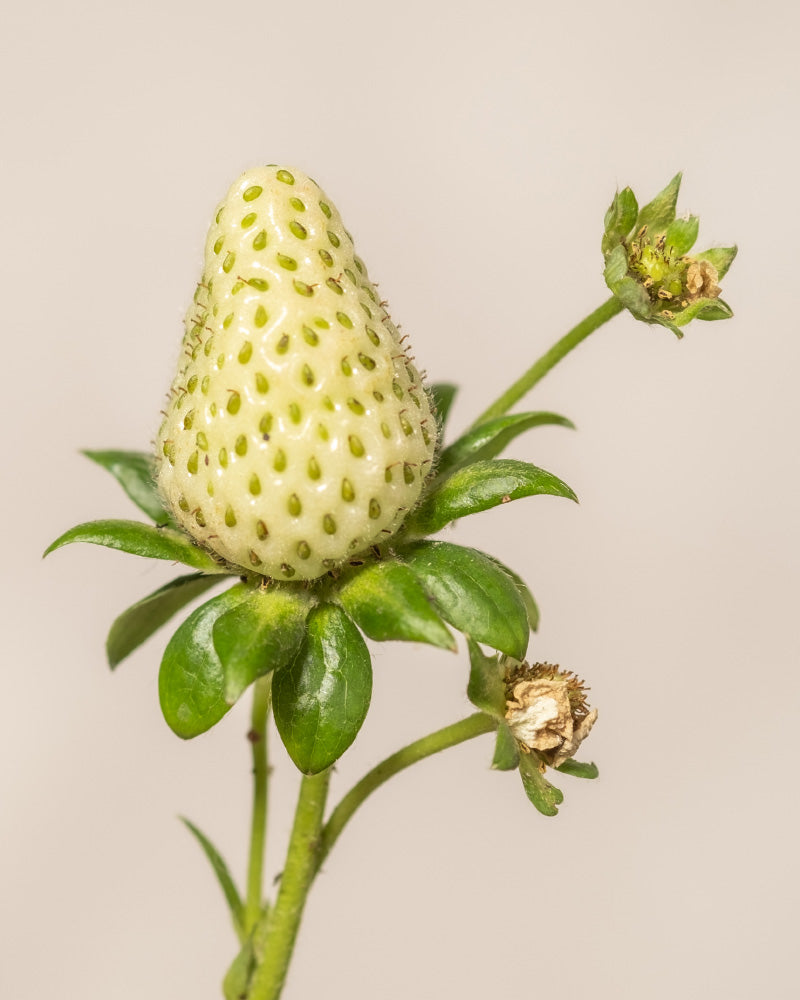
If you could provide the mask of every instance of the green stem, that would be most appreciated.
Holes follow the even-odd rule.
[[[496,730],[497,723],[488,715],[478,712],[456,723],[434,732],[412,743],[388,757],[369,772],[348,792],[333,811],[322,832],[321,843],[318,856],[318,866],[322,864],[350,818],[369,795],[395,774],[429,756],[478,736]]]
[[[277,1000],[284,984],[306,898],[318,866],[321,830],[330,777],[330,769],[319,774],[302,778],[298,802],[285,865],[276,902],[267,919],[267,930],[263,953],[256,955],[257,966],[251,984],[247,1000]]]
[[[573,328],[540,358],[507,390],[477,418],[472,426],[476,426],[489,420],[503,415],[540,381],[561,359],[597,329],[623,310],[625,306],[613,296]]]
[[[252,749],[253,773],[253,800],[246,899],[244,917],[245,930],[248,935],[260,918],[263,900],[263,874],[266,840],[266,826],[268,795],[268,759],[267,722],[271,698],[271,679],[268,675],[255,682],[250,728],[248,736]]]

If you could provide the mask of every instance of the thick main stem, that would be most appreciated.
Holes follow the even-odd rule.
[[[268,675],[255,682],[250,728],[248,736],[252,749],[253,775],[253,800],[246,898],[244,918],[245,932],[249,934],[260,918],[263,899],[263,872],[266,842],[266,827],[268,796],[268,761],[267,722],[271,698],[271,679]]]
[[[613,295],[604,303],[567,333],[540,358],[490,406],[475,420],[472,426],[476,426],[489,420],[503,415],[537,384],[559,361],[598,328],[623,310],[624,305]]]
[[[344,797],[333,811],[323,830],[318,858],[318,866],[322,863],[351,817],[368,796],[392,776],[422,759],[475,737],[495,730],[498,723],[486,714],[478,712],[456,723],[434,732],[412,743],[388,757],[365,775]]]
[[[306,898],[318,866],[321,830],[330,777],[330,769],[319,774],[302,778],[295,818],[277,900],[268,918],[264,954],[256,954],[256,966],[247,1000],[277,1000],[284,984]]]

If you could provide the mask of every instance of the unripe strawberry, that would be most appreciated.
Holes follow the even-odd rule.
[[[208,236],[203,274],[187,316],[181,356],[157,444],[159,488],[171,512],[189,533],[228,562],[282,580],[317,578],[366,548],[389,539],[418,500],[436,445],[436,423],[420,376],[376,292],[335,207],[313,181],[298,171],[271,166],[249,170],[234,184],[216,214]]]

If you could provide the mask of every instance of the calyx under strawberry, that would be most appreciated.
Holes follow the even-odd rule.
[[[201,544],[230,563],[278,580],[314,579],[395,533],[418,500],[435,452],[437,426],[420,375],[367,274],[335,207],[314,181],[295,170],[269,166],[247,171],[233,186],[217,211],[207,239],[203,273],[187,316],[181,356],[157,442],[159,489],[176,520]]]

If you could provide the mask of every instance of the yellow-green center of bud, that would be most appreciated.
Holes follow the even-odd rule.
[[[717,270],[707,261],[699,261],[692,257],[678,254],[673,246],[668,243],[665,234],[650,236],[647,226],[643,226],[628,245],[628,259],[630,272],[639,279],[646,291],[655,310],[667,319],[672,319],[677,311],[684,309],[699,298],[716,298],[720,293]]]

